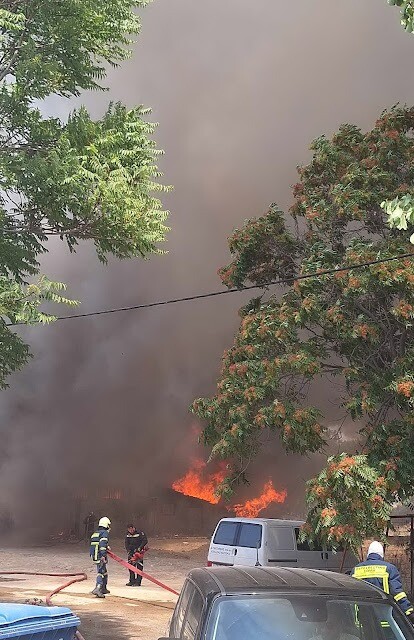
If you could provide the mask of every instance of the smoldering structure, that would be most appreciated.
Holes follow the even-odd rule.
[[[69,295],[82,301],[82,311],[116,307],[219,289],[216,269],[228,261],[226,236],[246,218],[261,214],[272,200],[287,208],[297,163],[308,161],[308,142],[322,133],[331,134],[344,121],[370,128],[381,109],[398,101],[414,103],[414,87],[405,79],[411,75],[412,39],[400,28],[396,11],[377,0],[350,0],[336,5],[333,19],[331,0],[276,3],[272,0],[210,0],[202,3],[192,0],[156,1],[143,11],[143,29],[133,60],[110,74],[110,94],[84,96],[84,101],[94,114],[101,114],[108,99],[152,105],[159,127],[155,138],[166,154],[162,161],[166,182],[176,186],[164,203],[172,211],[168,255],[147,261],[111,262],[105,267],[99,264],[90,246],[83,245],[76,257],[68,255],[63,243],[55,242],[42,267],[51,278],[67,282]],[[183,518],[201,508],[215,520],[227,508],[207,503],[197,507],[194,498],[170,492],[172,482],[186,473],[193,455],[202,455],[191,436],[192,422],[187,410],[193,399],[213,392],[223,349],[231,343],[238,323],[237,310],[249,298],[245,293],[102,317],[59,322],[48,328],[18,329],[31,345],[35,358],[24,371],[10,380],[11,389],[1,394],[0,502],[4,527],[29,527],[41,536],[61,530],[82,517],[88,509],[107,512],[123,526],[125,518],[138,517],[148,529],[161,534],[197,520],[210,532],[210,516]],[[285,504],[269,506],[269,515],[298,514],[303,510],[304,481],[324,463],[322,457],[306,460],[286,458],[275,439],[250,473],[255,482],[235,496],[241,502],[258,493],[270,477],[276,488],[288,491]],[[337,399],[327,381],[314,391],[331,424],[340,421]],[[121,492],[121,498],[102,498],[106,491]]]

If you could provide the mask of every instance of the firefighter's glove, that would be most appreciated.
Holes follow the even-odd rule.
[[[107,562],[107,558],[105,557],[101,557],[100,561],[102,565],[103,564],[106,564]]]

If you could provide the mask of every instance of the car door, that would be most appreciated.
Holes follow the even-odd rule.
[[[258,564],[259,550],[262,544],[263,528],[261,524],[251,523],[241,523],[237,533],[235,554],[234,555],[234,566],[254,566]]]
[[[209,548],[208,561],[216,565],[232,566],[237,552],[236,549],[236,539],[239,526],[239,522],[223,520],[219,523]]]
[[[195,589],[194,585],[188,580],[186,580],[181,592],[180,596],[174,611],[170,626],[170,630],[169,637],[174,638],[181,638],[181,634],[183,630],[186,617],[187,610]]]
[[[198,633],[201,627],[203,613],[204,599],[196,586],[194,589],[191,599],[188,604],[185,618],[180,638],[182,640],[195,640],[199,637]]]
[[[311,548],[307,541],[301,542],[299,539],[300,529],[296,526],[295,531],[296,552],[298,561],[297,566],[303,568],[324,569],[328,569],[328,552],[324,549],[322,545],[316,542]]]

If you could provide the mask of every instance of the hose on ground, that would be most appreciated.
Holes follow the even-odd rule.
[[[64,589],[75,583],[80,582],[87,580],[87,576],[85,572],[71,573],[54,573],[32,572],[21,571],[5,572],[0,571],[0,575],[4,576],[7,575],[18,575],[35,576],[58,577],[68,577],[73,578],[55,589],[50,593],[46,596],[46,602],[47,606],[53,606],[51,600],[52,597],[57,594]]]
[[[55,589],[46,596],[46,602],[47,606],[53,606],[51,601],[52,597],[64,589],[75,583],[87,580],[87,576],[85,572],[79,573],[50,573],[36,572],[14,571],[12,572],[0,572],[0,576],[11,575],[40,576],[53,577],[70,577],[71,579]],[[75,634],[76,640],[85,640],[78,630]],[[40,604],[34,601],[33,604]]]

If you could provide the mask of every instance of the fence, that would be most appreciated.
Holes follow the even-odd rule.
[[[391,516],[391,527],[387,528],[386,560],[397,566],[400,571],[405,590],[410,593],[412,598],[414,591],[414,513],[412,514]]]

